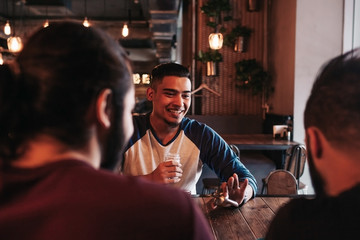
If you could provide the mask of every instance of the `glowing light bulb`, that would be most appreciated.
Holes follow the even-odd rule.
[[[90,25],[89,21],[88,21],[87,17],[85,17],[83,23],[83,24],[85,27],[89,27]]]
[[[7,21],[4,27],[4,34],[6,35],[10,35],[11,33],[11,27],[9,21]]]
[[[7,39],[8,49],[12,52],[17,52],[21,51],[23,46],[22,41],[20,37],[10,37]]]
[[[122,29],[122,35],[123,37],[127,37],[129,34],[129,30],[127,24],[125,23]]]
[[[220,33],[211,33],[209,36],[209,44],[211,49],[217,50],[222,48],[223,42],[223,35]]]
[[[43,25],[44,29],[45,28],[49,26],[49,22],[47,18]]]

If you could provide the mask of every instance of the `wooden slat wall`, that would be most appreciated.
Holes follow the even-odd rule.
[[[262,64],[266,70],[266,29],[266,11],[267,0],[260,0],[261,4],[260,11],[254,12],[247,11],[246,6],[247,0],[230,0],[232,5],[232,11],[233,21],[223,22],[223,26],[229,31],[239,23],[253,29],[248,45],[247,52],[243,53],[234,52],[232,48],[224,46],[220,51],[223,56],[223,62],[219,63],[219,75],[216,77],[206,77],[206,64],[196,61],[196,87],[205,82],[210,87],[222,95],[219,97],[205,90],[202,91],[201,95],[195,97],[195,101],[201,101],[201,115],[253,115],[262,114],[262,107],[263,103],[262,96],[253,96],[251,92],[242,90],[235,87],[235,63],[243,59],[249,59],[254,58]],[[200,7],[208,0],[198,0],[197,15],[197,34],[196,53],[200,50],[205,51],[209,49],[208,38],[209,34],[214,30],[206,25],[207,16],[201,12]]]

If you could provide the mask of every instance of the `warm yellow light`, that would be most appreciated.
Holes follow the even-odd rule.
[[[3,65],[4,62],[2,54],[0,52],[0,65]]]
[[[90,26],[90,22],[88,20],[86,16],[83,22],[83,24],[85,27],[89,27]]]
[[[10,35],[11,33],[11,27],[9,21],[7,21],[4,27],[4,34],[6,35]]]
[[[23,46],[22,41],[20,37],[10,37],[7,39],[7,43],[9,51],[13,52],[17,52],[21,51]]]
[[[150,75],[148,74],[143,74],[142,77],[142,83],[145,84],[150,84]]]
[[[223,42],[223,35],[220,33],[211,33],[209,36],[209,44],[211,49],[217,50],[222,48]]]
[[[136,73],[134,73],[133,76],[133,80],[134,84],[140,84],[141,80],[140,74]]]
[[[49,22],[47,18],[43,25],[44,29],[45,28],[49,26]]]
[[[127,24],[125,23],[122,29],[122,35],[123,37],[127,37],[129,34],[129,30]]]

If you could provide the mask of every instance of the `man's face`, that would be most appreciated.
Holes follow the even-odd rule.
[[[147,94],[149,101],[152,101],[153,105],[153,111],[152,115],[157,120],[161,120],[170,126],[175,127],[179,125],[186,114],[190,106],[191,102],[191,83],[189,79],[185,77],[167,76],[163,78],[162,82],[157,85],[156,89],[152,89],[150,88]]]

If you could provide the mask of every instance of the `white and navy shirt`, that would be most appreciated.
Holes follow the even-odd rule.
[[[164,161],[166,153],[175,153],[179,154],[183,172],[181,180],[173,185],[194,194],[196,193],[196,184],[201,174],[203,164],[207,164],[217,175],[223,181],[227,181],[233,173],[237,173],[240,181],[247,178],[255,194],[258,188],[254,177],[249,171],[240,161],[239,157],[234,153],[226,142],[212,129],[208,126],[195,120],[191,119],[185,117],[182,121],[179,129],[177,133],[171,141],[164,146],[156,135],[150,124],[150,114],[145,115],[134,116],[134,133],[125,151],[123,169],[123,173],[127,175],[145,175],[154,171],[160,163]]]

